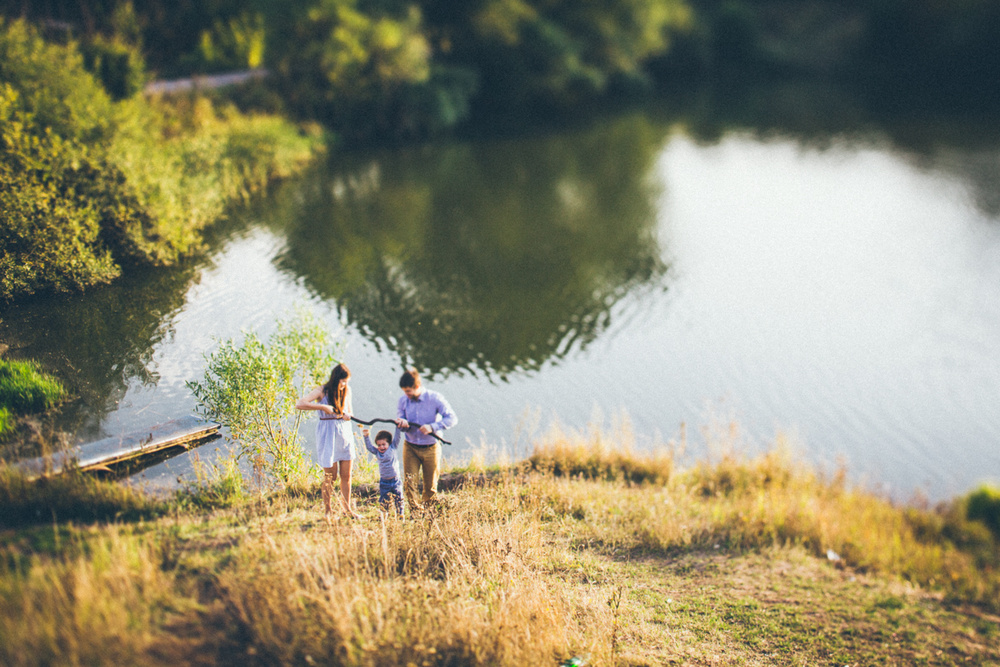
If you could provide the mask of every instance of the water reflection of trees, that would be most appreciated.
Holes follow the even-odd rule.
[[[0,326],[0,338],[13,344],[18,356],[35,359],[65,382],[73,399],[54,416],[58,427],[82,438],[97,435],[102,418],[115,408],[131,383],[155,384],[158,378],[151,368],[155,346],[169,333],[173,314],[183,305],[187,288],[195,278],[197,268],[191,265],[172,269],[137,272],[109,286],[94,289],[82,295],[52,297],[24,303],[6,308]]]
[[[594,129],[531,138],[414,149],[394,154],[391,159],[367,158],[333,171],[300,188],[295,221],[288,226],[288,247],[281,264],[299,275],[320,295],[334,300],[364,334],[407,361],[432,372],[467,371],[503,375],[514,370],[537,367],[593,340],[610,322],[613,304],[640,285],[656,289],[665,270],[655,236],[655,189],[647,177],[665,135],[640,115],[625,117]]]

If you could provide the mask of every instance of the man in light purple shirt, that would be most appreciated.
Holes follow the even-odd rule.
[[[410,511],[421,509],[435,499],[438,485],[441,445],[432,434],[456,425],[457,418],[449,403],[440,393],[423,388],[417,370],[411,369],[404,372],[399,383],[404,395],[398,400],[396,424],[404,433],[403,457],[404,479],[404,490]],[[422,470],[423,492],[419,502],[417,496],[417,476]]]

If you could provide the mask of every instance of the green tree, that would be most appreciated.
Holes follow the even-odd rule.
[[[19,92],[19,103],[24,110],[34,114],[32,120],[41,128],[48,128],[55,134],[66,139],[101,145],[106,143],[113,134],[114,111],[112,100],[102,86],[85,68],[82,56],[74,44],[64,45],[48,43],[24,21],[7,22],[0,16],[0,82],[7,82]]]
[[[188,61],[192,67],[199,71],[219,71],[260,67],[264,65],[266,46],[266,30],[264,16],[259,13],[244,12],[228,19],[218,17],[209,28],[202,30],[198,50],[189,57]]]
[[[368,11],[359,0],[319,0],[303,9],[273,51],[280,54],[272,65],[278,72],[278,84],[291,101],[294,108],[328,123],[345,136],[366,135],[370,132],[391,132],[399,118],[394,111],[412,86],[424,85],[431,76],[431,51],[422,30],[421,13],[415,5],[406,6],[400,13],[388,13],[375,8]]]
[[[673,31],[688,29],[692,13],[684,0],[479,0],[467,3],[428,2],[427,16],[438,47],[445,61],[471,63],[482,76],[482,94],[487,103],[515,107],[529,104],[566,107],[618,87],[645,83],[644,63],[666,51]]]

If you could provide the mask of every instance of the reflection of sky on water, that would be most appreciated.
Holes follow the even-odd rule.
[[[657,356],[647,367],[668,368],[669,391],[693,401],[724,399],[742,423],[761,434],[774,427],[796,429],[812,459],[847,458],[851,469],[903,491],[925,486],[933,495],[965,489],[984,474],[1000,475],[1000,420],[993,406],[1000,384],[1000,353],[991,342],[1000,340],[1000,229],[966,204],[959,183],[917,172],[890,153],[869,149],[803,150],[790,141],[762,143],[732,136],[707,149],[675,136],[661,156],[659,170],[670,189],[660,214],[676,280],[652,333],[663,345],[639,344]],[[659,371],[647,382],[663,382]]]

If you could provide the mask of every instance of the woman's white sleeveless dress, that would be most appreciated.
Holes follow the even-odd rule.
[[[320,418],[317,428],[317,455],[319,466],[326,468],[334,467],[337,461],[352,461],[355,457],[355,440],[351,421],[337,418],[320,411]],[[318,402],[321,404],[330,405],[327,396],[323,395]]]

